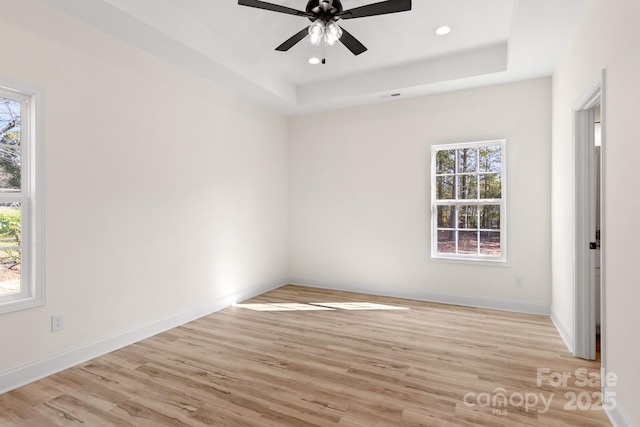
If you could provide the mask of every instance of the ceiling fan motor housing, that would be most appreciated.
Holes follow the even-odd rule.
[[[308,17],[312,21],[319,19],[321,19],[326,22],[331,20],[335,20],[335,15],[340,14],[343,10],[343,8],[340,0],[309,0],[306,8],[306,12],[314,15],[314,17]]]

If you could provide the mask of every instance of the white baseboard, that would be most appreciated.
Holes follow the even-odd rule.
[[[564,342],[569,351],[574,355],[573,343],[573,339],[572,334],[569,333],[566,327],[556,314],[552,307],[549,315],[553,323]]]
[[[228,295],[217,300],[164,319],[137,326],[97,341],[59,353],[41,360],[0,373],[0,394],[30,383],[131,344],[179,326],[228,307],[235,303],[240,302],[282,286],[282,284],[276,285],[266,285],[253,287]]]
[[[613,427],[634,427],[634,424],[633,424],[617,401],[615,408],[605,411],[608,417],[611,422]],[[606,395],[614,390],[606,388],[605,393]]]
[[[455,305],[492,309],[496,310],[531,314],[546,315],[550,315],[550,306],[545,304],[476,296],[471,295],[455,294],[437,293],[422,291],[406,291],[395,289],[391,292],[373,286],[358,284],[345,283],[339,284],[328,282],[298,278],[290,278],[289,283],[312,287],[330,289],[353,292],[358,292],[375,295],[409,299]]]

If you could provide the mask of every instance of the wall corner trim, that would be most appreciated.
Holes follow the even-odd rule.
[[[22,366],[0,373],[0,394],[4,393],[72,367],[139,341],[185,324],[228,307],[237,302],[243,301],[282,286],[286,282],[279,282],[279,284],[269,284],[247,288],[220,298],[203,305],[169,317],[137,326],[104,338]]]
[[[572,344],[574,341],[572,335],[568,331],[564,324],[557,315],[552,306],[550,312],[550,317],[559,334],[563,340],[566,346],[571,353],[574,354],[574,349],[572,348]]]

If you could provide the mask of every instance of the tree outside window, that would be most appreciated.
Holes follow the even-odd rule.
[[[21,178],[22,134],[21,130],[22,108],[22,101],[0,97],[0,192],[3,196],[0,200],[0,295],[20,292],[22,231],[21,208],[21,202],[6,196],[21,192],[22,187]]]
[[[505,140],[432,146],[432,205],[433,210],[432,257],[439,258],[506,261],[505,240],[505,229],[504,164]]]
[[[42,305],[45,300],[44,265],[44,171],[42,130],[44,97],[42,89],[18,82],[0,79],[0,314]]]

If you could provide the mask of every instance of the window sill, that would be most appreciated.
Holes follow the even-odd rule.
[[[25,298],[3,301],[5,302],[0,302],[0,315],[21,310],[29,309],[34,307],[41,306],[45,304],[44,298],[26,297]]]
[[[469,258],[456,257],[444,256],[437,256],[431,255],[430,258],[432,262],[438,262],[440,263],[460,265],[460,264],[477,266],[496,267],[502,268],[511,266],[507,259],[499,259]]]

